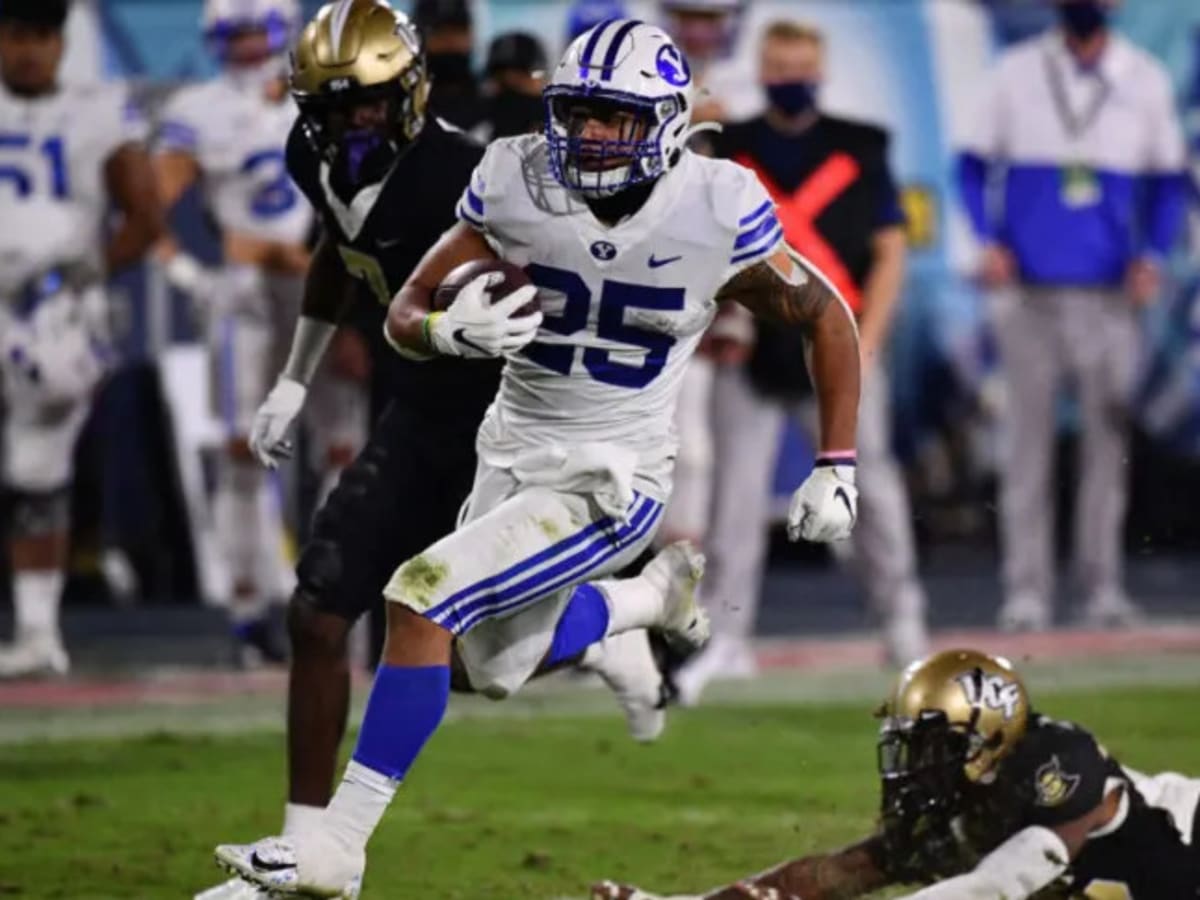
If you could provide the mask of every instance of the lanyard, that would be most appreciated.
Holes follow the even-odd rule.
[[[1112,92],[1110,84],[1104,78],[1099,77],[1100,89],[1095,91],[1091,102],[1082,115],[1077,116],[1071,106],[1063,74],[1049,50],[1042,56],[1055,110],[1068,136],[1073,140],[1077,139],[1092,126]]]

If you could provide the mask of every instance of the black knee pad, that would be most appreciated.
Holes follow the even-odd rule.
[[[11,534],[14,539],[42,537],[64,531],[70,527],[70,489],[66,487],[49,491],[26,491],[10,488],[6,493],[10,512]]]
[[[337,541],[316,537],[305,545],[296,566],[296,573],[298,581],[297,593],[302,592],[309,596],[319,598],[339,588],[343,573],[343,561],[341,547]]]

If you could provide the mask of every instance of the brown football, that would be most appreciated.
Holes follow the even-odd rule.
[[[470,261],[459,266],[449,273],[436,289],[433,296],[433,310],[446,310],[455,299],[463,287],[480,276],[492,272],[500,272],[504,277],[504,281],[490,289],[489,294],[493,304],[501,300],[517,289],[532,283],[527,274],[519,267],[506,261],[495,259],[481,259]],[[536,299],[518,309],[514,315],[519,316],[527,315],[537,311],[539,307]]]

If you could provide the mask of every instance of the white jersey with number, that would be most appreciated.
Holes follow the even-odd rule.
[[[225,75],[210,81],[180,89],[164,107],[158,142],[160,150],[188,153],[195,159],[202,173],[205,201],[219,228],[266,240],[295,244],[304,242],[313,223],[313,212],[286,171],[285,147],[298,112],[290,96],[277,103],[267,99],[260,84],[241,85]]]
[[[508,466],[519,454],[536,448],[598,442],[615,444],[637,453],[640,488],[662,498],[668,493],[676,440],[671,419],[686,364],[714,314],[716,291],[739,270],[767,258],[783,240],[770,197],[752,172],[733,163],[685,153],[680,163],[661,179],[640,211],[610,228],[601,223],[551,176],[544,137],[533,135],[493,141],[458,205],[459,218],[482,232],[502,258],[523,267],[538,286],[545,319],[533,343],[508,360],[498,395],[479,431],[480,457],[493,465]]]
[[[102,255],[102,229],[110,201],[106,181],[106,165],[115,152],[127,143],[141,141],[146,137],[146,123],[124,87],[110,84],[65,85],[52,94],[31,99],[15,96],[0,84],[0,214],[20,221],[22,204],[61,204],[70,208],[70,218],[82,222],[89,239],[81,243],[96,263]]]

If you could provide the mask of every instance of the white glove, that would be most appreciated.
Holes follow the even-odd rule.
[[[205,307],[216,297],[220,295],[222,286],[222,278],[220,272],[204,265],[193,257],[183,252],[177,252],[165,264],[163,271],[169,284],[188,295],[198,306]]]
[[[791,541],[801,540],[822,543],[844,540],[850,536],[856,522],[858,493],[855,484],[855,469],[853,465],[824,464],[815,467],[803,484],[793,493],[788,516],[788,534]]]
[[[249,440],[250,450],[266,468],[275,469],[281,460],[288,458],[292,455],[292,442],[284,437],[303,407],[308,389],[306,385],[285,376],[280,376],[276,384],[256,412]]]
[[[516,352],[532,341],[544,317],[540,311],[512,319],[513,312],[535,299],[536,287],[529,285],[516,290],[499,302],[492,304],[489,290],[504,280],[502,273],[492,272],[477,277],[462,288],[449,308],[443,313],[433,313],[429,321],[428,336],[433,349],[442,354],[473,358],[499,357]]]

